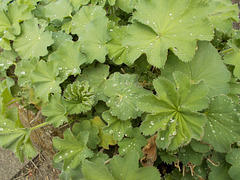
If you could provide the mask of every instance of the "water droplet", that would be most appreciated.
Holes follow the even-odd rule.
[[[173,135],[174,137],[177,133],[175,130],[173,133]]]
[[[101,44],[100,46],[99,44],[99,48],[102,48]]]
[[[150,43],[151,47],[153,44],[154,43]]]
[[[191,36],[194,34],[190,33]]]
[[[71,153],[73,153],[72,149],[70,152]]]
[[[149,24],[149,21],[147,19],[147,24]]]
[[[0,132],[1,132],[5,129],[2,128],[0,128]]]
[[[153,127],[154,123],[152,120],[150,123]]]
[[[114,29],[110,29],[111,33],[113,30]]]
[[[169,13],[169,16],[172,16],[172,13]]]
[[[216,131],[214,130],[211,132],[216,133]]]
[[[153,22],[154,25],[157,23]]]
[[[60,160],[62,157],[63,156],[59,156]]]
[[[39,36],[38,39],[39,40],[42,38]]]
[[[4,66],[5,65],[1,63],[0,66]]]
[[[6,122],[2,123],[5,125],[6,125]]]
[[[93,15],[93,13],[90,14]]]
[[[27,74],[23,71],[19,73],[23,75],[25,74]]]
[[[179,20],[179,22],[182,22],[182,20]]]
[[[163,137],[161,137],[162,142],[165,138]]]

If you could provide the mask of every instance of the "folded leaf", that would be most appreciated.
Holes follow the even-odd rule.
[[[157,142],[158,147],[163,149],[174,150],[181,146],[190,142],[192,138],[199,140],[202,138],[204,125],[206,121],[205,116],[197,111],[201,111],[207,107],[209,102],[208,98],[206,97],[208,93],[208,89],[202,81],[197,84],[192,84],[190,78],[184,74],[179,72],[175,72],[173,76],[175,80],[175,84],[169,80],[162,77],[157,78],[153,81],[153,85],[158,95],[147,95],[142,97],[137,104],[137,106],[140,110],[145,111],[152,114],[147,115],[140,127],[141,131],[146,135],[154,134],[157,130],[159,134],[156,144]]]

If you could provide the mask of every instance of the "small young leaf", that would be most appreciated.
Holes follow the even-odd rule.
[[[232,168],[231,166],[229,170],[228,173],[233,180],[238,180],[239,178],[240,161],[240,149],[234,149],[232,152],[226,155],[226,161],[231,164],[232,164]]]
[[[95,101],[94,89],[93,88],[89,86],[88,82],[86,81],[78,82],[80,81],[76,81],[72,83],[74,84],[69,84],[66,88],[63,95],[63,103],[67,108],[68,113],[70,114],[74,114],[85,113],[91,109]]]
[[[109,75],[109,66],[107,65],[102,64],[98,64],[95,66],[91,66],[84,68],[83,72],[77,78],[77,80],[81,82],[82,81],[88,81],[89,85],[95,89],[94,93],[96,96],[96,101],[101,100],[102,100],[106,101],[107,99],[106,95],[103,94],[105,84],[106,80]]]
[[[117,143],[115,139],[114,140],[113,135],[103,129],[106,127],[106,126],[102,120],[98,117],[93,117],[95,118],[90,120],[92,124],[92,126],[94,126],[98,128],[99,129],[99,133],[98,135],[101,140],[101,141],[98,145],[99,147],[103,147],[105,149],[109,149],[109,145],[115,145]]]

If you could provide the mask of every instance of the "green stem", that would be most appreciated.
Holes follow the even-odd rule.
[[[219,52],[223,54],[224,54],[229,52],[233,50],[233,48],[228,48],[230,49],[227,49],[223,51]]]
[[[29,129],[32,131],[38,129],[47,125],[48,125],[48,122],[44,122],[44,123],[38,125],[31,128]]]
[[[17,98],[15,99],[6,105],[9,106],[10,106],[10,105],[23,99],[24,98]]]

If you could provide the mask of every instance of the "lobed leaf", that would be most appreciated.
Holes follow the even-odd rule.
[[[133,13],[133,19],[135,20],[129,28],[128,34],[123,41],[124,45],[127,45],[133,49],[128,52],[128,62],[133,63],[141,54],[146,53],[148,62],[152,65],[158,67],[158,68],[163,67],[167,59],[167,54],[169,48],[172,51],[184,62],[189,62],[193,58],[196,48],[196,44],[197,40],[211,40],[213,36],[212,28],[206,18],[210,11],[210,9],[207,4],[202,1],[186,0],[171,0],[167,1],[163,0],[150,0],[152,1],[139,0],[136,6],[136,12]]]
[[[53,139],[53,144],[55,148],[59,150],[59,152],[55,155],[53,159],[55,163],[59,162],[64,161],[64,165],[63,168],[64,170],[69,169],[73,169],[77,167],[80,163],[84,161],[84,159],[88,158],[93,156],[93,152],[89,149],[88,150],[87,144],[89,136],[89,132],[81,132],[76,136],[74,136],[70,130],[71,129],[68,129],[64,131],[64,139],[59,139],[61,138],[55,137]]]
[[[113,74],[112,74],[107,81],[106,81],[104,90],[104,94],[109,97],[109,99],[106,104],[110,108],[109,112],[114,116],[116,116],[120,119],[123,120],[134,119],[141,115],[142,113],[136,106],[137,101],[144,95],[150,93],[150,92],[140,87],[138,81],[137,82],[138,76],[135,74],[132,75],[128,74],[123,74],[123,75],[117,72]]]

